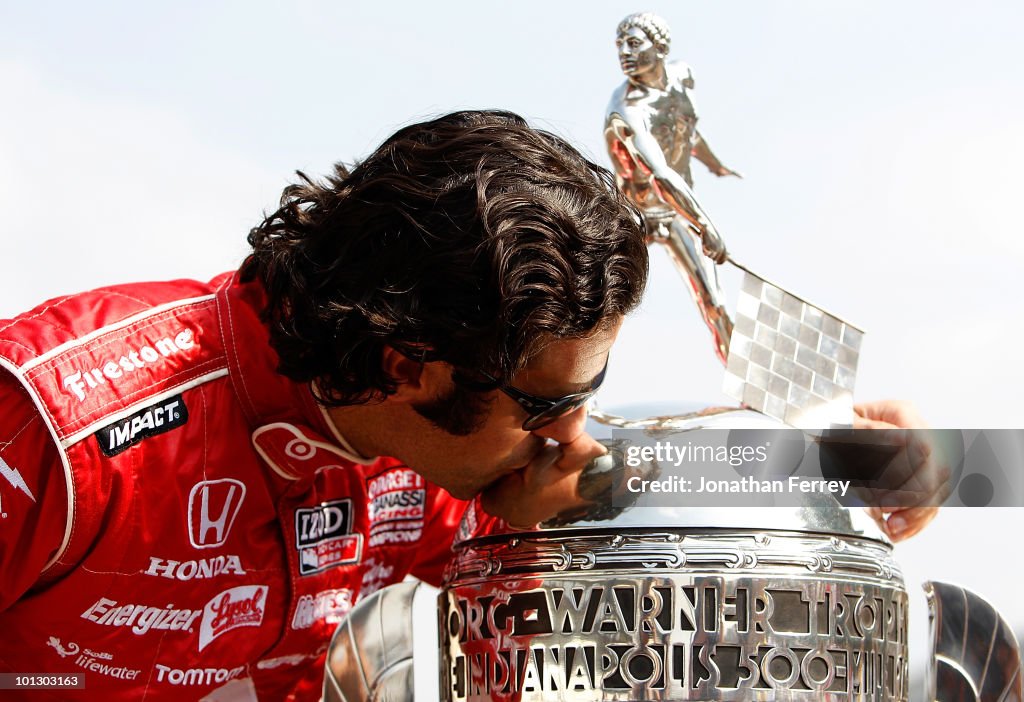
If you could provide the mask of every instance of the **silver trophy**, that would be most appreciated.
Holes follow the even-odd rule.
[[[651,242],[664,244],[688,284],[726,370],[725,390],[745,407],[630,419],[600,412],[591,414],[611,436],[608,455],[593,461],[580,478],[579,493],[588,505],[527,530],[510,528],[473,504],[464,517],[438,603],[439,661],[414,642],[413,601],[422,590],[407,583],[386,588],[357,604],[336,635],[328,656],[323,700],[412,700],[413,669],[426,667],[439,683],[437,698],[446,702],[640,700],[905,701],[910,699],[907,592],[889,540],[862,509],[849,509],[827,491],[801,493],[786,502],[767,494],[753,505],[730,507],[728,502],[674,504],[634,493],[631,484],[669,481],[668,471],[655,460],[630,461],[631,449],[653,440],[689,445],[708,432],[793,432],[795,427],[822,429],[851,423],[853,389],[863,330],[746,269],[736,313],[727,314],[715,265],[734,260],[692,189],[691,156],[719,175],[739,175],[719,162],[697,128],[693,73],[686,65],[666,63],[671,33],[663,19],[645,12],[627,17],[618,27],[616,44],[626,81],[614,94],[606,115],[605,137],[620,186],[644,214]],[[933,639],[926,700],[938,702],[1022,702],[1020,650],[1010,629],[993,608],[973,593],[942,583],[926,585]],[[772,468],[778,475],[799,476],[808,452],[782,452]]]
[[[631,442],[608,440],[609,456],[590,464],[581,481],[580,492],[592,505],[526,530],[510,528],[473,504],[464,518],[438,603],[439,662],[416,637],[412,609],[418,586],[408,582],[383,589],[357,605],[336,635],[329,654],[324,699],[328,702],[363,700],[412,700],[413,667],[425,666],[440,679],[438,697],[431,689],[425,699],[450,702],[638,700],[851,701],[903,701],[911,699],[908,660],[908,595],[890,543],[863,511],[845,509],[829,495],[810,493],[790,507],[675,509],[637,499],[628,492],[631,481],[664,477],[657,464],[632,465],[625,457]],[[933,636],[928,699],[938,702],[1014,702],[1022,699],[1020,653],[1011,630],[990,605],[972,593],[946,583],[927,584]],[[791,432],[792,428],[748,409],[637,421],[646,435],[681,443],[701,431]]]
[[[594,511],[553,521],[529,533],[497,528],[478,516],[459,545],[442,601],[442,667],[448,680],[445,701],[480,700],[908,700],[907,594],[890,545],[867,516],[841,508],[835,501],[818,493],[787,509],[679,508],[630,501],[628,486],[640,476],[648,480],[662,476],[656,464],[633,467],[620,458],[589,471],[580,492],[594,497]],[[666,418],[645,425],[648,435],[682,443],[696,430],[758,427],[789,429],[752,411],[739,410],[706,417]],[[613,445],[612,456],[625,447]]]

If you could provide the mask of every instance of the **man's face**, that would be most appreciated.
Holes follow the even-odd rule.
[[[543,427],[525,432],[522,426],[527,417],[526,411],[514,400],[498,389],[486,394],[485,415],[476,430],[465,436],[451,435],[431,423],[426,427],[417,426],[418,439],[414,448],[404,457],[407,463],[429,480],[445,488],[455,497],[469,499],[524,469],[550,441],[565,445],[581,437],[586,417],[586,407],[581,407]],[[526,393],[552,399],[588,389],[604,367],[620,326],[621,320],[590,338],[553,341],[522,370],[511,379],[509,384]]]
[[[663,61],[664,57],[657,47],[643,30],[637,27],[630,27],[618,34],[616,41],[620,65],[624,74],[633,79],[642,82],[647,78],[655,76]]]

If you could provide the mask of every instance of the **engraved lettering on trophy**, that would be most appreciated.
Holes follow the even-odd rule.
[[[893,696],[902,695],[907,683],[905,594],[889,588],[841,582],[824,591],[816,585],[752,580],[739,584],[712,577],[692,577],[690,585],[654,578],[594,585],[578,583],[489,597],[456,596],[446,610],[447,634],[461,643],[461,654],[454,657],[449,668],[455,699],[481,699],[491,695],[597,690],[654,691],[698,695],[727,690],[788,690],[799,700],[826,692],[855,696],[878,693]]]

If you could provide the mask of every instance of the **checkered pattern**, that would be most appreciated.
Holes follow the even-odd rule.
[[[853,423],[852,396],[863,331],[802,300],[747,271],[744,278],[737,307],[736,320],[731,339],[724,388],[725,393],[753,409],[800,428],[817,429]]]

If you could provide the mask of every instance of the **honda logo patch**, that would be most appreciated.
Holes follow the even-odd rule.
[[[189,536],[192,546],[198,549],[216,548],[224,544],[240,509],[246,493],[246,487],[241,481],[234,479],[220,479],[199,482],[193,487],[189,495],[188,518],[188,526]]]

